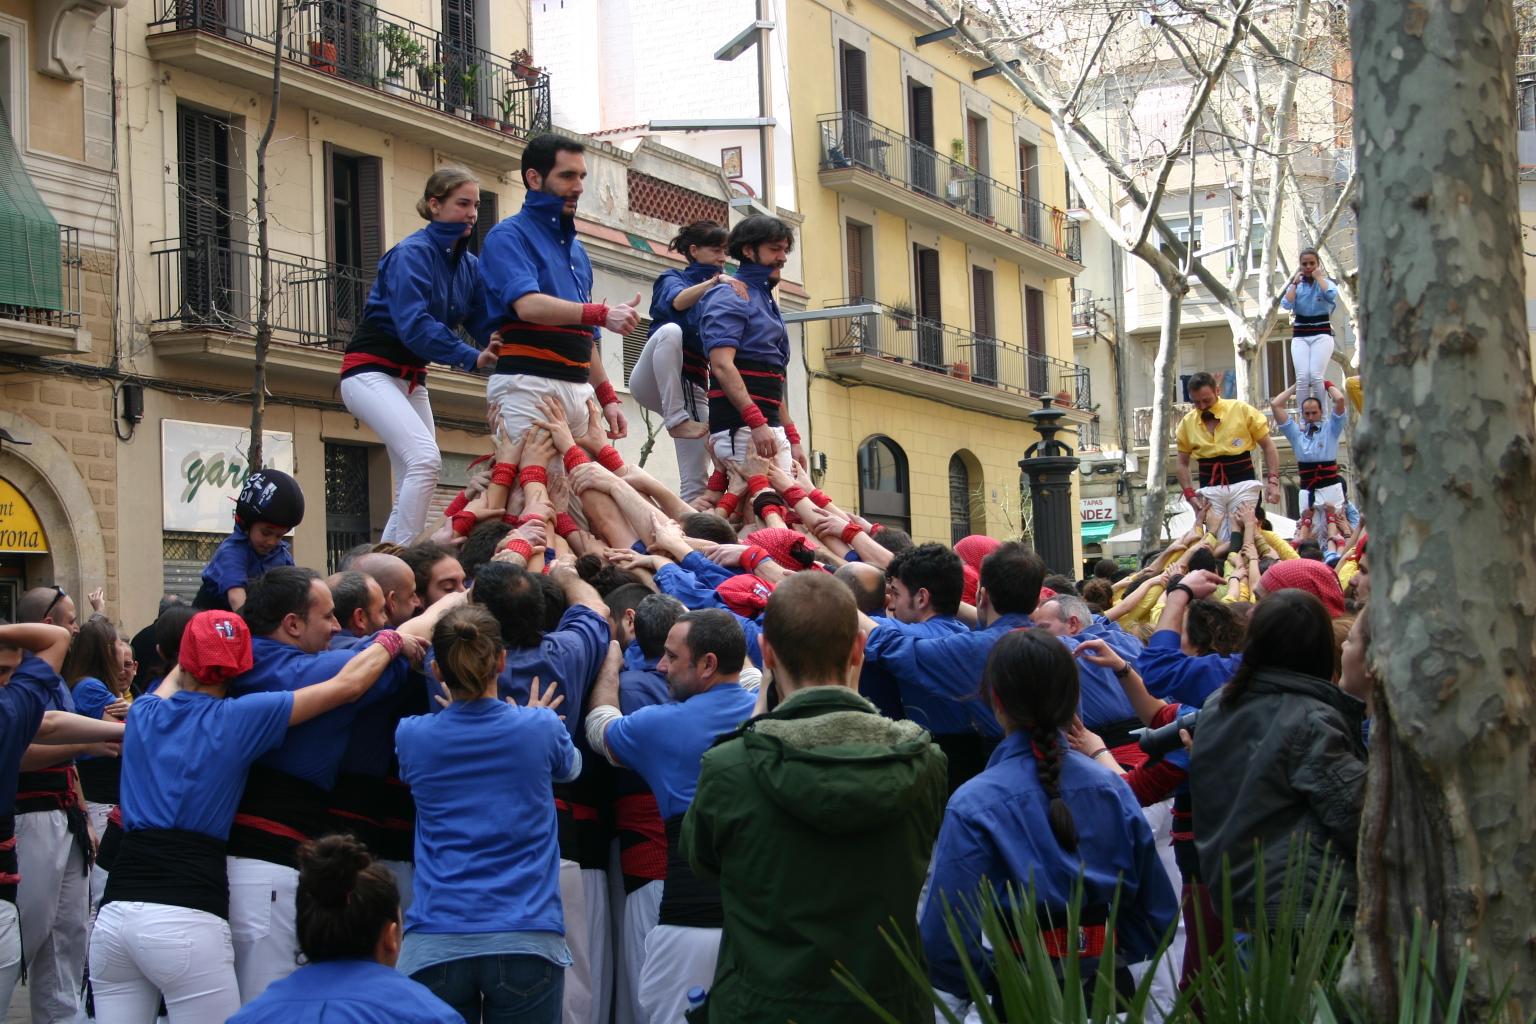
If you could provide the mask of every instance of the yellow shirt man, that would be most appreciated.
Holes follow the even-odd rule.
[[[1221,530],[1231,530],[1238,508],[1255,505],[1261,498],[1271,505],[1279,504],[1278,452],[1270,435],[1268,421],[1259,410],[1243,402],[1218,397],[1213,376],[1201,371],[1190,378],[1187,391],[1195,408],[1185,415],[1177,428],[1178,476],[1184,496],[1199,517],[1210,507],[1221,513]],[[1251,454],[1256,447],[1263,452],[1267,476],[1263,484],[1257,478]],[[1190,459],[1200,460],[1199,489],[1192,487]]]

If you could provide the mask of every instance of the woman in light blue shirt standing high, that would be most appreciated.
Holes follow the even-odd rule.
[[[1299,255],[1299,271],[1288,287],[1281,303],[1282,307],[1293,312],[1293,335],[1291,351],[1296,383],[1296,396],[1299,403],[1313,396],[1322,406],[1327,400],[1324,383],[1327,365],[1333,354],[1335,342],[1330,318],[1337,300],[1337,290],[1321,268],[1317,250],[1306,247]]]

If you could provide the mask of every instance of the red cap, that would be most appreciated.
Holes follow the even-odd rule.
[[[1266,594],[1285,589],[1298,589],[1312,594],[1322,602],[1331,618],[1336,618],[1345,614],[1345,599],[1335,571],[1323,562],[1299,558],[1276,562],[1261,576],[1259,584]]]
[[[202,611],[190,621],[183,636],[179,652],[179,665],[203,685],[222,683],[252,668],[252,649],[249,629],[241,616],[225,611]]]
[[[786,528],[766,528],[755,531],[746,537],[747,542],[765,550],[771,558],[786,570],[795,571],[809,567],[814,561],[812,550],[803,535],[794,530]]]
[[[739,615],[753,619],[764,611],[773,590],[773,585],[752,575],[736,575],[717,585],[716,592],[729,609]]]

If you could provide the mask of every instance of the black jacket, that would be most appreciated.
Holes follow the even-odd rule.
[[[1366,753],[1362,735],[1364,705],[1327,680],[1280,670],[1259,670],[1242,699],[1233,701],[1230,684],[1211,696],[1200,717],[1192,751],[1190,774],[1195,835],[1202,876],[1214,889],[1220,882],[1223,857],[1228,861],[1234,908],[1240,920],[1251,917],[1255,908],[1257,872],[1255,842],[1261,844],[1266,907],[1272,916],[1279,905],[1286,866],[1293,840],[1307,857],[1300,907],[1304,914],[1320,877],[1323,849],[1344,860],[1342,884],[1346,895],[1345,915],[1353,913],[1355,886],[1354,864],[1366,773]]]

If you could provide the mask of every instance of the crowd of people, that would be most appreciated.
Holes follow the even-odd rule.
[[[342,399],[388,446],[397,490],[383,540],[349,551],[329,577],[295,563],[286,538],[304,522],[304,496],[294,478],[269,468],[249,474],[193,608],[168,597],[154,622],[129,643],[100,610],[83,621],[62,587],[29,590],[0,638],[0,1011],[25,965],[34,1021],[121,1024],[346,1020],[644,1024],[874,1020],[834,968],[903,1022],[931,1019],[936,998],[963,1014],[995,987],[975,905],[985,886],[1006,903],[1032,899],[1048,955],[1114,956],[1122,991],[1147,972],[1161,1007],[1200,965],[1197,931],[1219,933],[1208,886],[1226,870],[1240,921],[1258,921],[1294,843],[1353,856],[1370,703],[1367,534],[1335,478],[1341,391],[1303,401],[1300,428],[1276,411],[1309,466],[1308,506],[1327,510],[1289,539],[1270,529],[1251,459],[1258,447],[1276,470],[1266,418],[1196,376],[1178,447],[1195,525],[1134,573],[1104,560],[1085,581],[1052,574],[1029,545],[976,535],[945,546],[860,517],[815,485],[783,398],[788,339],[772,293],[793,236],[775,217],[688,225],[673,246],[687,263],[655,284],[652,333],[630,386],[661,414],[680,451],[677,487],[625,462],[612,445],[628,427],[594,346],[601,332],[632,329],[637,306],[592,303],[590,268],[572,225],[585,171],[579,144],[545,135],[526,147],[524,210],[490,230],[480,262],[463,248],[477,216],[477,183],[458,170],[434,174],[419,206],[429,225],[389,251],[342,371]],[[425,381],[429,362],[487,369],[494,451],[438,524],[427,520],[440,466]],[[1200,710],[1178,750],[1149,760],[1136,737]],[[885,934],[918,948],[928,981],[906,970]]]

